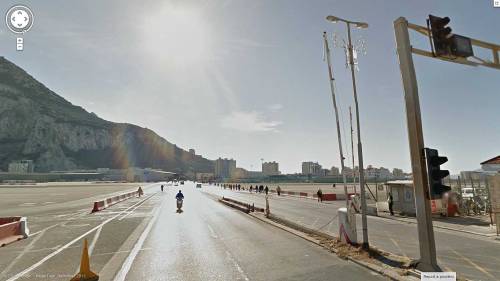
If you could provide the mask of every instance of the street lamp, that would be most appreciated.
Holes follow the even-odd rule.
[[[361,139],[360,129],[360,125],[359,110],[356,86],[355,77],[354,65],[353,52],[353,48],[351,38],[351,25],[357,28],[367,28],[369,24],[362,22],[349,21],[335,16],[330,15],[326,17],[326,20],[335,23],[340,21],[346,23],[347,27],[348,37],[348,42],[349,64],[350,64],[353,88],[354,99],[356,112],[357,131],[358,139],[358,155],[359,183],[361,195],[361,207],[362,219],[363,241],[362,248],[369,249],[367,226],[366,210],[365,185],[363,159]]]

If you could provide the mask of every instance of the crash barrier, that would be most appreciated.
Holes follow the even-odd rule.
[[[315,192],[314,194],[302,192],[282,191],[279,193],[282,195],[286,195],[299,197],[303,197],[317,199],[317,195]],[[339,194],[327,193],[322,196],[323,201],[328,201],[345,200],[346,198],[345,194]],[[355,195],[355,193],[348,193],[348,196]],[[272,193],[278,193],[274,190],[271,190]]]
[[[339,229],[339,236],[342,242],[348,243],[353,245],[357,244],[356,215],[352,212],[348,212],[347,208],[343,207],[338,209]]]
[[[0,246],[2,247],[10,243],[23,239],[27,238],[29,235],[29,230],[27,226],[27,217],[6,217],[0,218]]]
[[[264,212],[264,208],[255,207],[254,203],[252,205],[229,198],[225,197],[222,197],[219,201],[224,204],[229,206],[240,210],[247,213],[256,211],[259,212]]]
[[[123,201],[136,196],[140,197],[140,196],[144,194],[140,186],[137,191],[130,192],[115,196],[104,199],[99,201],[95,201],[93,206],[92,213],[105,209],[115,204]]]

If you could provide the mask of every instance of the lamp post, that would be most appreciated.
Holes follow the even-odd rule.
[[[359,110],[357,94],[354,66],[353,51],[351,36],[351,24],[358,28],[367,28],[369,24],[362,22],[357,22],[345,20],[331,15],[328,15],[326,19],[331,22],[335,23],[340,21],[346,23],[348,35],[348,44],[349,64],[350,64],[354,98],[356,113],[358,144],[357,143],[358,153],[359,184],[361,195],[361,204],[362,222],[363,240],[362,247],[368,250],[369,246],[368,239],[367,222],[366,213],[367,205],[366,207],[365,188],[365,183],[363,165],[362,143],[361,142],[360,125]]]

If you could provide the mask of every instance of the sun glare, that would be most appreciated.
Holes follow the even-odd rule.
[[[167,5],[161,9],[154,11],[145,20],[143,26],[143,33],[145,37],[146,46],[146,50],[150,56],[164,64],[171,66],[178,67],[188,66],[201,63],[209,58],[210,49],[209,38],[210,40],[209,29],[201,11],[194,7],[178,5]]]

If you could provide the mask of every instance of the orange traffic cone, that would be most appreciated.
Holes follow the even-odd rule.
[[[99,280],[99,276],[90,270],[90,263],[89,259],[88,250],[87,239],[84,240],[84,245],[82,255],[80,267],[80,272],[69,281],[97,281]]]

